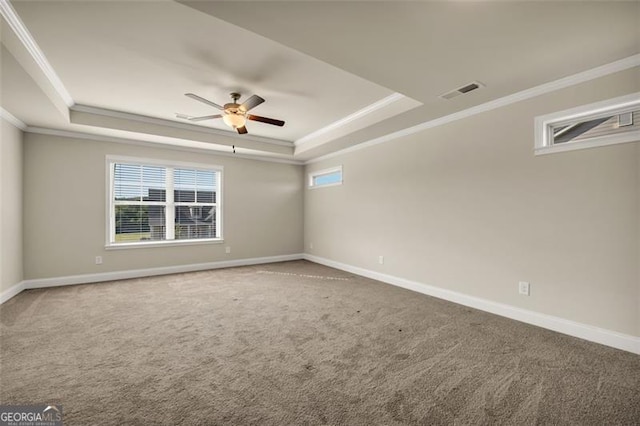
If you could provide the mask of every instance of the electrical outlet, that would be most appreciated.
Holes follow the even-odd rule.
[[[378,263],[382,265],[383,263],[384,265],[384,256],[380,255],[382,256],[379,256],[378,261]]]
[[[231,248],[232,247],[229,246],[225,247],[225,252],[228,254],[232,253],[231,252]]]
[[[101,265],[103,262],[102,256],[96,256],[95,259],[95,264],[97,265]]]
[[[314,246],[312,242],[309,244],[309,249],[312,250],[313,250]]]
[[[530,294],[530,284],[527,282],[522,281],[520,282],[519,283],[519,294],[529,296]]]

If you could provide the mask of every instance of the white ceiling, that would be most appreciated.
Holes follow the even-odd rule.
[[[284,157],[306,159],[484,103],[532,87],[640,53],[640,2],[415,2],[237,1],[231,2],[189,1],[14,1],[10,2],[75,103],[180,123],[175,112],[197,115],[215,114],[211,108],[183,96],[190,91],[220,104],[227,102],[229,91],[240,91],[244,97],[255,93],[268,100],[252,112],[287,121],[284,128],[249,122],[250,135],[288,141],[302,140],[297,154],[265,148],[263,152]],[[97,120],[80,121],[53,113],[54,107],[29,108],[27,100],[37,100],[37,89],[21,90],[28,82],[18,67],[26,65],[9,45],[3,52],[3,107],[29,125],[135,138],[135,132],[122,133],[117,123]],[[178,135],[156,128],[139,137],[179,145],[199,143],[186,133]],[[477,79],[488,87],[450,101],[441,100],[438,95]],[[236,145],[261,153],[260,139],[236,139]],[[202,123],[230,135],[221,120]],[[222,141],[207,145],[216,149],[232,144]]]

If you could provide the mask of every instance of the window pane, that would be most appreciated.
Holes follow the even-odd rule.
[[[165,206],[129,205],[117,205],[115,208],[115,242],[133,242],[153,240],[164,240],[166,235],[165,224]]]
[[[342,181],[342,171],[335,171],[335,172],[319,175],[313,177],[313,186],[319,186],[332,184],[341,183]]]
[[[196,183],[196,170],[182,169],[176,168],[174,171],[174,180],[176,188],[190,188],[195,187]]]
[[[176,189],[174,192],[174,198],[175,202],[195,202],[195,191],[191,190],[180,190]]]
[[[176,206],[175,211],[175,240],[187,239],[217,238],[216,206],[204,206],[192,205],[190,206]]]
[[[128,164],[114,164],[114,195],[116,200],[123,201],[165,201],[166,196],[165,191],[165,170],[163,167]]]
[[[144,201],[157,201],[162,202],[166,201],[166,192],[165,188],[166,182],[166,171],[164,167],[150,166],[142,166],[142,184]]]
[[[572,123],[567,125],[552,126],[553,143],[558,144],[575,141],[586,140],[593,138],[612,135],[640,130],[640,111],[635,111],[623,114],[610,115],[593,119],[589,119]]]
[[[175,169],[174,179],[175,191],[174,197],[176,202],[185,202],[216,203],[216,194],[217,172],[212,171],[181,169]]]
[[[201,190],[199,189],[197,193],[197,201],[200,203],[215,203],[216,201],[216,193],[212,191],[207,191]]]
[[[141,201],[142,193],[140,184],[141,176],[141,166],[137,165],[119,164],[115,164],[114,177],[114,192],[116,200]]]
[[[142,190],[139,186],[123,184],[116,182],[114,188],[115,196],[115,200],[124,201],[141,201],[142,195]]]
[[[216,181],[216,172],[212,171],[205,171],[199,170],[196,175],[197,195],[196,201],[203,203],[215,203],[216,201],[215,197]]]

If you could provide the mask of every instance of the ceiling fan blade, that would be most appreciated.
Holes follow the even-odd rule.
[[[239,108],[244,111],[248,111],[266,101],[262,98],[256,95],[253,95],[243,103]]]
[[[247,119],[255,121],[261,122],[278,126],[282,127],[285,123],[284,121],[265,117],[253,115],[248,114],[250,115],[247,115]]]
[[[192,93],[186,93],[185,96],[186,96],[204,103],[214,107],[220,110],[223,110],[223,107],[217,104],[199,96]]]
[[[236,128],[237,132],[240,134],[244,134],[248,133],[248,132],[245,126],[240,127]]]
[[[198,117],[192,117],[188,119],[191,121],[202,121],[212,119],[221,118],[222,116],[221,114],[217,114],[215,115],[204,116]]]
[[[221,118],[222,116],[221,114],[211,115],[198,117],[194,117],[189,115],[178,113],[176,113],[176,117],[178,118],[187,120],[192,121],[200,121],[212,119]]]

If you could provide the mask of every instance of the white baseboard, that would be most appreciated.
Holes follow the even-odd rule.
[[[304,259],[327,266],[349,272],[386,283],[484,311],[583,339],[630,352],[640,354],[640,337],[625,334],[561,318],[504,304],[429,285],[373,271],[305,253]]]
[[[291,255],[284,255],[254,258],[238,259],[195,264],[171,266],[163,267],[89,274],[39,279],[25,280],[5,291],[0,296],[0,303],[7,301],[22,291],[27,289],[31,289],[80,284],[94,283],[125,279],[187,272],[243,266],[271,263],[295,260],[299,260],[303,258],[303,254],[293,254]]]
[[[481,310],[587,340],[634,353],[640,354],[640,337],[633,336],[581,323],[488,300],[374,271],[307,254],[284,255],[223,261],[195,264],[89,274],[41,279],[26,280],[16,284],[0,294],[0,304],[4,303],[22,291],[28,289],[100,282],[159,275],[270,263],[304,259],[424,294]]]
[[[26,289],[25,282],[26,281],[21,281],[8,289],[0,293],[0,304],[1,304],[7,301],[15,296],[25,289]]]

